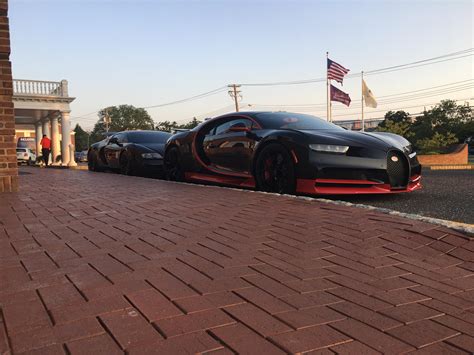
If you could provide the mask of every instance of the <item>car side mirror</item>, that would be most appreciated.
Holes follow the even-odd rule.
[[[109,144],[115,144],[119,146],[121,146],[121,145],[116,137],[114,137],[109,140]]]

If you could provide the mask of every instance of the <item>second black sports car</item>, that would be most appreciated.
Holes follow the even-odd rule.
[[[421,167],[408,141],[400,136],[388,133],[369,133],[348,131],[336,125],[310,115],[284,112],[240,112],[209,119],[190,131],[175,134],[167,142],[165,156],[165,168],[168,179],[180,181],[184,180],[217,183],[225,185],[249,187],[268,192],[312,194],[364,194],[409,192],[421,188]]]
[[[92,171],[99,171],[107,169],[117,170],[126,175],[163,175],[163,159],[165,144],[171,134],[167,132],[157,131],[147,131],[126,131],[120,132],[110,135],[103,140],[94,144],[89,148],[88,155],[88,168]]]

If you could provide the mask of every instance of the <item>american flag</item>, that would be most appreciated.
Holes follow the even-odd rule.
[[[342,84],[344,76],[349,72],[349,69],[344,68],[344,67],[328,58],[327,61],[327,75],[328,79],[332,80],[336,80],[338,82]]]
[[[340,90],[332,85],[330,85],[330,100],[340,102],[346,105],[346,106],[350,106],[351,101],[350,96],[346,93]]]

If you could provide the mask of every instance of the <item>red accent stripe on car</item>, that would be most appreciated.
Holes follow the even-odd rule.
[[[410,192],[423,188],[419,179],[414,182],[410,182],[406,189],[391,189],[390,184],[380,184],[376,183],[368,184],[364,184],[364,180],[354,180],[358,182],[351,183],[355,186],[351,186],[350,185],[345,182],[340,186],[332,186],[316,185],[316,179],[297,179],[296,192],[301,194],[322,195],[358,194],[388,194]],[[324,179],[328,181],[333,179]],[[347,181],[355,181],[353,180],[345,180]],[[341,186],[344,184],[349,186]],[[343,182],[344,180],[338,180]],[[361,185],[367,185],[365,186],[359,186]]]
[[[245,177],[223,176],[213,175],[198,173],[189,172],[185,174],[185,179],[195,181],[202,181],[222,184],[242,187],[255,188],[255,181],[253,177]]]

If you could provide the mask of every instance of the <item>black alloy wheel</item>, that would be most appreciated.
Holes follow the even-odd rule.
[[[258,156],[256,166],[256,177],[257,189],[261,191],[278,193],[283,194],[294,194],[296,186],[294,167],[290,154],[284,147],[279,144],[269,144],[268,146],[264,147]]]
[[[166,151],[164,162],[165,176],[167,180],[174,181],[184,181],[184,173],[181,166],[180,156],[179,151],[177,147],[172,147]]]
[[[124,175],[132,176],[135,175],[135,171],[133,165],[133,159],[130,155],[130,153],[126,151],[121,154],[120,159],[120,173]]]

